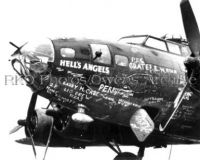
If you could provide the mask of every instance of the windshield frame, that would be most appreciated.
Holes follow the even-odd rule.
[[[122,43],[131,44],[144,44],[146,41],[148,37],[148,35],[133,35],[129,36],[123,37],[118,40],[118,42]],[[143,39],[140,43],[132,42],[123,42],[123,40],[124,40],[128,39],[126,40],[131,39],[140,39],[138,38],[143,38]]]

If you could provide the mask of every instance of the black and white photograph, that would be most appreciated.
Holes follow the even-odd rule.
[[[0,11],[1,27],[0,31],[1,53],[0,87],[1,91],[1,114],[0,118],[1,126],[1,159],[11,160],[15,159],[26,160],[78,160],[82,159],[93,160],[199,160],[200,144],[200,15],[200,1],[196,0],[15,0],[0,1]]]

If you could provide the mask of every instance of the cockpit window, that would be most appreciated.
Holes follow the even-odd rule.
[[[181,46],[181,49],[182,55],[186,57],[187,56],[191,55],[191,51],[188,46]]]
[[[181,54],[180,50],[179,45],[173,43],[167,42],[168,48],[170,52],[175,53],[179,55],[181,55]]]
[[[93,60],[93,61],[98,63],[109,64],[107,65],[111,64],[111,57],[109,49],[107,45],[97,44],[90,44],[92,50]]]
[[[158,49],[165,51],[167,51],[166,45],[165,42],[160,40],[149,37],[146,42],[145,45],[153,48]]]
[[[75,50],[71,48],[61,48],[60,51],[61,56],[65,58],[74,58],[75,56]]]
[[[125,67],[128,66],[128,58],[124,56],[120,55],[115,55],[115,62],[117,65]]]

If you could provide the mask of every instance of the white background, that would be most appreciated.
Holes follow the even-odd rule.
[[[180,0],[52,0],[34,0],[30,1],[26,0],[9,0],[0,2],[0,54],[1,61],[0,66],[0,79],[1,101],[0,122],[1,126],[0,137],[0,147],[1,159],[19,159],[21,160],[34,159],[31,146],[22,145],[14,142],[15,139],[24,138],[23,129],[13,135],[8,135],[9,130],[16,125],[16,121],[20,118],[25,118],[28,105],[31,94],[30,89],[24,85],[13,85],[10,83],[5,86],[5,75],[15,75],[8,60],[14,49],[8,42],[12,41],[20,46],[31,38],[38,37],[72,37],[84,37],[110,40],[114,41],[123,36],[134,34],[151,34],[159,37],[167,33],[178,34],[184,35],[179,6]],[[90,147],[84,150],[75,150],[63,148],[49,148],[46,160],[53,160],[57,159],[61,160],[98,159],[110,160],[114,158],[115,153],[107,147]],[[172,155],[171,160],[184,160],[191,159],[195,160],[199,159],[200,145],[192,146],[173,146]],[[167,160],[169,155],[170,147],[166,149],[147,149],[144,160]],[[196,0],[190,0],[199,24],[200,22],[200,1]],[[132,151],[136,153],[137,148],[133,147],[124,147],[122,151]],[[44,148],[37,148],[38,154],[41,160]],[[42,99],[38,106],[43,107],[47,104]]]

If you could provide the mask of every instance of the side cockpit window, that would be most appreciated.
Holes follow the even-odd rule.
[[[128,66],[128,58],[124,56],[120,55],[115,55],[115,63],[119,66],[125,67]]]
[[[146,42],[145,45],[149,47],[161,50],[166,51],[167,51],[166,45],[164,41],[157,39],[149,37]]]
[[[74,58],[75,56],[75,50],[71,48],[61,48],[60,51],[61,56],[65,58]]]
[[[111,64],[111,55],[109,49],[107,45],[97,44],[90,44],[92,52],[93,57],[93,61],[95,62],[104,64],[109,65]]]
[[[169,51],[170,52],[180,55],[181,55],[181,54],[180,50],[179,45],[173,43],[167,42],[168,47]]]

